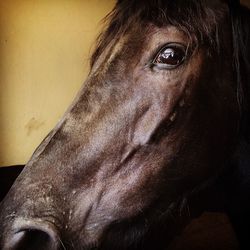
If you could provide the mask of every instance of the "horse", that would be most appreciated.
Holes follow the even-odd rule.
[[[246,224],[249,208],[249,195],[246,191],[250,185],[249,162],[250,135],[249,128],[250,122],[249,109],[250,105],[249,72],[250,50],[248,46],[250,39],[249,31],[250,11],[236,0],[147,0],[119,0],[107,18],[107,26],[97,40],[96,48],[91,58],[89,75],[79,93],[60,121],[35,151],[27,164],[0,205],[0,246],[2,250],[41,249],[55,250],[59,249],[112,250],[166,249],[172,239],[189,220],[188,210],[190,199],[208,187],[217,183],[225,191],[228,203],[227,211],[237,232],[242,229],[241,222]],[[244,232],[239,235],[240,243],[248,238]]]

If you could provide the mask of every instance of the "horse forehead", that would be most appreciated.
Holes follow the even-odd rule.
[[[144,22],[140,25],[144,25],[146,27],[136,27],[124,35],[125,36],[120,37],[113,49],[112,54],[116,54],[125,48],[133,49],[134,48],[138,49],[145,48],[140,51],[144,53],[148,46],[155,46],[159,45],[157,43],[159,39],[165,41],[166,43],[170,40],[177,42],[183,42],[188,40],[189,38],[185,32],[176,26],[172,25],[173,24],[168,24],[162,27],[160,27],[151,22]]]
[[[128,37],[124,35],[117,38],[114,37],[114,38],[106,47],[97,59],[94,64],[90,72],[89,79],[91,79],[91,77],[105,73],[109,67],[111,63],[114,59],[117,54],[123,49],[124,45],[128,38],[126,38]]]

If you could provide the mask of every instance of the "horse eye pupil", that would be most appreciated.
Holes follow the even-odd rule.
[[[177,66],[183,61],[185,56],[185,52],[180,48],[173,48],[167,47],[169,48],[166,48],[158,54],[157,59],[156,57],[155,63],[168,65],[171,66]]]

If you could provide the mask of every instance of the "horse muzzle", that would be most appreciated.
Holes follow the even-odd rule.
[[[12,229],[8,232],[7,236],[3,241],[2,249],[5,250],[35,250],[33,249],[40,250],[55,250],[60,249],[60,240],[59,235],[56,229],[52,224],[41,219],[36,219],[38,220],[33,219],[31,220],[18,218],[14,221]]]

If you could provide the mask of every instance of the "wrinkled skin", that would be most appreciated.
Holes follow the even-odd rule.
[[[80,93],[61,121],[45,139],[34,154],[2,203],[0,213],[1,249],[57,249],[63,246],[68,249],[136,249],[134,243],[151,231],[150,227],[165,219],[166,234],[172,230],[167,221],[168,209],[186,194],[221,171],[222,167],[232,151],[236,136],[238,111],[232,70],[231,43],[224,45],[224,57],[209,54],[205,46],[190,48],[190,52],[184,63],[174,69],[169,70],[148,66],[157,48],[173,41],[188,46],[190,38],[174,26],[158,27],[152,24],[147,24],[145,29],[132,29],[122,37],[111,42],[95,63]],[[226,41],[230,41],[230,28],[226,26],[221,30]],[[141,249],[148,249],[145,244]]]

